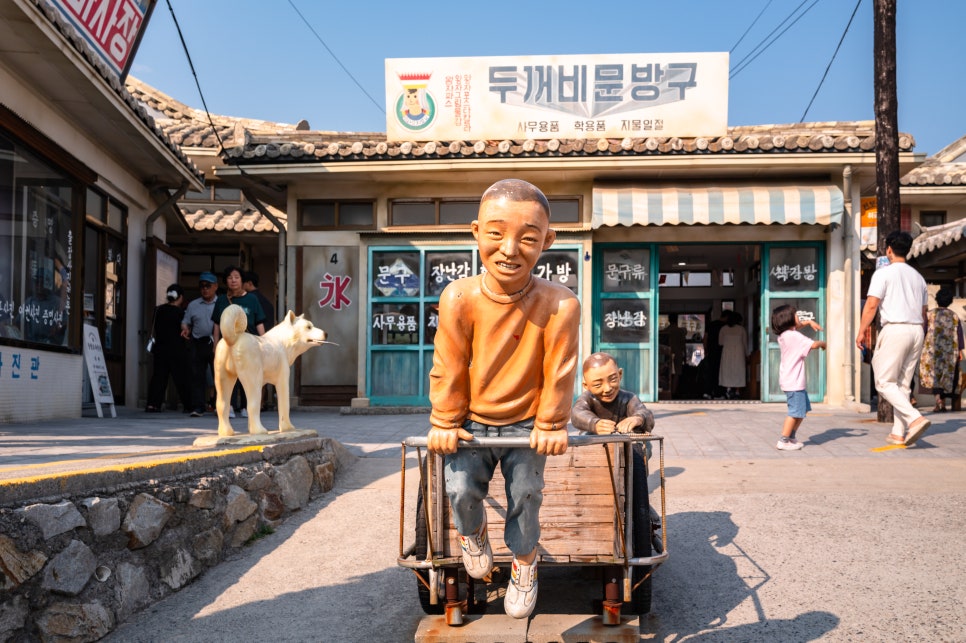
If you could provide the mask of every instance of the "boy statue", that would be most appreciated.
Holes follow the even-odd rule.
[[[567,430],[577,364],[580,311],[579,299],[566,287],[534,276],[532,272],[542,252],[552,245],[556,234],[550,227],[550,203],[539,189],[523,180],[504,179],[492,185],[483,193],[477,219],[470,224],[485,272],[449,283],[440,297],[433,369],[430,373],[431,428],[427,440],[429,451],[444,455],[445,482],[467,573],[478,580],[489,575],[494,565],[486,528],[484,502],[497,462],[506,481],[505,543],[513,554],[511,577],[504,601],[506,614],[519,619],[531,615],[537,596],[537,546],[540,536],[539,509],[542,504],[546,455],[562,455],[568,448]],[[530,448],[457,448],[460,440],[471,441],[476,437],[529,436]]]

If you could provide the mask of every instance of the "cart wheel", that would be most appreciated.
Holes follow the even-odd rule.
[[[652,556],[652,530],[647,482],[647,468],[644,456],[644,449],[639,444],[635,444],[633,448],[634,453],[633,464],[633,495],[635,503],[633,521],[633,551],[635,557]],[[652,566],[633,566],[631,570],[632,587],[642,582],[632,593],[632,599],[630,605],[633,612],[642,615],[649,613],[651,606],[652,591],[650,577],[641,582],[651,571]]]
[[[423,506],[423,492],[421,487],[418,492],[416,504],[415,531],[414,556],[418,560],[424,560],[427,553],[427,527],[425,513]],[[435,606],[431,604],[430,591],[422,581],[417,579],[417,590],[421,607],[426,614],[433,615],[443,614],[445,597],[440,596]],[[438,574],[429,570],[416,569],[416,573],[428,583],[438,583]]]

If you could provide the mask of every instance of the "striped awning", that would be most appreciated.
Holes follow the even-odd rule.
[[[592,225],[595,229],[604,226],[726,224],[815,224],[824,225],[840,223],[844,210],[843,194],[839,188],[831,185],[810,186],[794,185],[775,186],[677,187],[594,186],[593,191],[593,206]]]

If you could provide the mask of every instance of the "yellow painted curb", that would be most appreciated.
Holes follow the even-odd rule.
[[[147,460],[126,465],[117,465],[89,468],[82,468],[65,472],[12,479],[0,480],[0,487],[29,484],[35,484],[42,481],[62,478],[74,475],[93,474],[112,472],[123,472],[163,465],[183,463],[198,460],[207,459],[212,457],[263,451],[265,447],[270,445],[255,445],[234,449],[213,451],[170,458]],[[102,456],[107,458],[134,457],[140,454],[121,454]],[[39,466],[49,467],[53,464],[61,464],[68,465],[78,460],[68,460],[57,463],[45,463]],[[29,465],[34,467],[39,465]]]

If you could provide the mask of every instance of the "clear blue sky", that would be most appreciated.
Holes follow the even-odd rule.
[[[130,74],[194,108],[204,107],[168,8],[169,2],[180,25],[208,108],[212,113],[294,124],[304,118],[316,130],[385,132],[384,59],[389,58],[619,53],[731,52],[728,125],[799,123],[820,83],[856,5],[856,0],[602,0],[591,2],[507,0],[414,3],[361,0],[350,2],[314,0],[158,0]],[[966,41],[966,2],[959,0],[897,0],[897,69],[899,129],[916,137],[916,152],[933,153],[966,134]],[[873,0],[863,0],[805,121],[874,120],[873,55]],[[761,49],[795,19],[795,23],[766,49]]]

